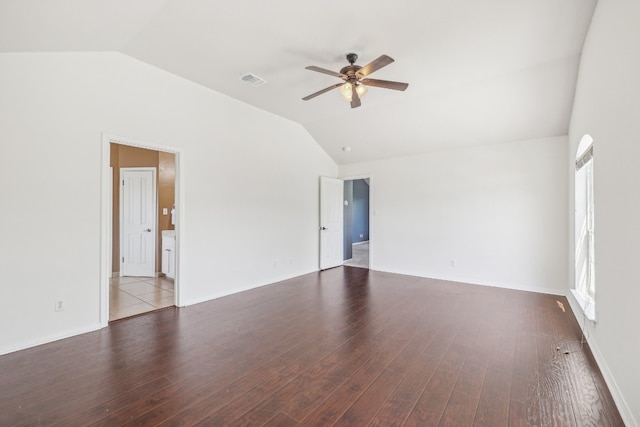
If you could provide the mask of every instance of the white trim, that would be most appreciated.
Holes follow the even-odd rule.
[[[107,257],[107,270],[110,274],[110,277],[120,277],[120,271],[118,271],[118,274],[114,276],[113,273],[113,256],[111,255]],[[113,197],[109,197],[108,204],[109,202],[108,214],[107,212],[108,220],[107,218],[109,224],[113,224]],[[113,167],[109,167],[109,194],[113,194],[113,182],[114,174]],[[109,246],[109,253],[112,254],[112,237]]]
[[[369,240],[365,241],[364,241],[352,243],[352,245],[358,245],[362,244],[369,243]]]
[[[100,325],[105,328],[108,324],[109,318],[109,277],[113,274],[110,269],[112,254],[112,226],[111,222],[112,214],[112,190],[110,156],[110,145],[111,139],[104,133],[102,134],[101,183],[101,225],[100,282]]]
[[[288,280],[300,277],[309,274],[311,274],[324,271],[317,268],[311,270],[307,270],[290,274],[280,276],[274,279],[271,279],[267,281],[262,281],[233,289],[233,290],[216,293],[190,300],[185,302],[185,306],[188,306],[205,302],[231,295],[238,294],[238,293],[263,287],[276,284]],[[337,266],[336,269],[342,266]]]
[[[89,327],[74,329],[59,333],[49,335],[44,337],[40,337],[36,339],[23,342],[5,347],[0,347],[0,355],[3,355],[22,350],[64,339],[101,329],[103,326],[99,324],[95,324]]]
[[[349,181],[363,179],[370,179],[372,176],[372,174],[365,174],[361,175],[350,176],[342,177],[338,177],[344,181]]]
[[[626,426],[639,426],[640,424],[634,417],[633,413],[630,408],[612,374],[610,369],[595,340],[591,339],[589,334],[588,327],[585,331],[586,324],[579,324],[582,330],[596,362],[601,372],[618,410]],[[566,296],[572,311],[576,318],[582,317],[582,308],[577,300],[575,300],[573,292],[569,292]]]
[[[467,284],[475,286],[483,286],[492,287],[530,292],[553,295],[564,296],[566,295],[566,289],[560,289],[514,285],[497,282],[483,281],[472,279],[456,277],[443,277],[427,276],[422,273],[404,270],[377,268],[369,268],[372,270],[396,274],[405,275],[429,279]]]
[[[175,154],[175,192],[176,214],[175,220],[176,236],[176,276],[174,280],[175,288],[175,306],[182,306],[184,292],[183,288],[185,284],[180,274],[184,260],[184,243],[186,236],[186,224],[181,218],[185,218],[184,188],[183,165],[185,161],[185,152],[179,148],[111,134],[103,132],[101,136],[102,155],[101,176],[102,181],[101,186],[102,195],[101,200],[101,223],[100,300],[100,325],[104,327],[108,326],[109,318],[109,279],[111,275],[110,265],[112,237],[111,211],[112,187],[110,160],[110,143],[114,143],[153,150],[171,153]]]
[[[576,302],[579,306],[583,315],[587,317],[585,318],[595,324],[597,320],[595,309],[595,303],[586,299],[575,288],[571,288],[570,292],[573,296]]]

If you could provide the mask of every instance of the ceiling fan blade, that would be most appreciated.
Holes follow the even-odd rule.
[[[361,106],[361,100],[358,93],[356,89],[356,85],[352,83],[351,82],[352,87],[352,91],[351,108],[356,108]]]
[[[400,82],[390,81],[375,79],[364,79],[360,82],[365,85],[395,90],[402,91],[406,90],[409,84]]]
[[[315,97],[327,92],[331,90],[339,87],[345,83],[341,82],[333,85],[314,93],[302,98],[304,101],[309,100]]]
[[[357,77],[361,78],[366,76],[381,68],[394,62],[394,59],[386,55],[383,55],[363,67],[356,73]]]
[[[322,73],[341,78],[347,78],[347,76],[330,70],[315,66],[308,66],[304,68],[306,69]]]

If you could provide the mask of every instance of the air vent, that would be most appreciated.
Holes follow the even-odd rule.
[[[266,83],[267,82],[263,79],[251,73],[246,73],[240,77],[240,80],[245,82],[253,86],[253,87],[257,87],[262,85]]]

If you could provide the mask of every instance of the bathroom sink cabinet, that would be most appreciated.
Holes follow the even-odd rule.
[[[162,239],[162,258],[161,262],[162,266],[161,269],[162,273],[171,278],[175,278],[175,233],[165,233],[163,230]]]

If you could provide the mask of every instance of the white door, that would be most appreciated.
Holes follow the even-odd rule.
[[[343,198],[344,184],[342,180],[333,178],[321,177],[320,182],[320,269],[322,270],[338,266],[343,264]]]
[[[156,168],[120,168],[120,249],[121,261],[120,272],[121,276],[142,276],[151,277],[155,275],[156,240]]]

